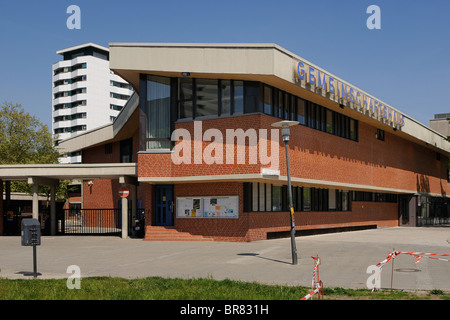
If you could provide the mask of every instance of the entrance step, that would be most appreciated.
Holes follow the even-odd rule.
[[[214,241],[214,238],[207,237],[200,235],[194,235],[188,232],[183,232],[178,230],[174,227],[160,226],[146,226],[146,230],[144,240],[151,241]]]

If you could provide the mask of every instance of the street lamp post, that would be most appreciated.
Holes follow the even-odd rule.
[[[288,144],[290,136],[290,131],[289,127],[298,124],[298,121],[293,121],[283,120],[285,121],[280,121],[272,124],[272,126],[281,128],[282,137],[285,144],[286,158],[287,173],[288,183],[289,207],[290,215],[290,225],[291,223],[290,230],[291,242],[292,264],[295,265],[298,263],[297,252],[295,240],[295,226],[294,211],[292,197],[291,179],[290,172],[289,155],[288,148]]]

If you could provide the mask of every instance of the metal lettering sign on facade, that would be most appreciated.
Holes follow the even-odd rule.
[[[297,80],[313,86],[317,89],[322,89],[327,93],[327,97],[334,101],[335,98],[341,99],[347,103],[353,109],[364,114],[368,115],[377,120],[389,123],[395,127],[403,127],[405,123],[404,120],[404,115],[371,96],[368,95],[355,87],[341,81],[333,76],[322,71],[302,61],[298,61],[295,72]]]

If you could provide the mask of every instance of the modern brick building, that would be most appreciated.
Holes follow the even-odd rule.
[[[83,165],[123,163],[135,164],[136,172],[126,179],[103,179],[91,172],[93,178],[85,178],[83,186],[83,209],[118,207],[120,201],[119,192],[121,185],[131,186],[132,207],[145,211],[145,240],[184,240],[252,241],[285,235],[290,230],[285,147],[279,130],[271,125],[281,120],[299,121],[297,125],[290,127],[289,153],[295,223],[298,234],[333,230],[421,225],[436,217],[449,221],[447,208],[449,188],[447,163],[450,146],[443,136],[375,97],[277,45],[269,44],[187,44],[111,43],[110,48],[110,68],[134,87],[135,93],[112,124],[60,142],[60,147],[66,152],[82,152]]]

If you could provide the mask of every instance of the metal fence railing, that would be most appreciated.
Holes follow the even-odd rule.
[[[58,234],[117,234],[121,233],[120,216],[119,209],[64,209],[59,212],[57,217],[58,227]]]
[[[418,217],[417,220],[417,226],[442,226],[446,225],[450,226],[450,217]]]

